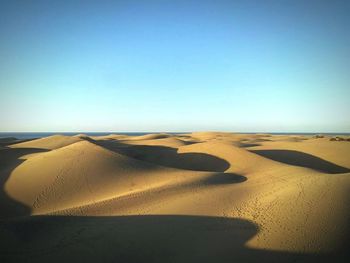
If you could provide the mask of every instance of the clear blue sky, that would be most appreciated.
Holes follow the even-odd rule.
[[[350,1],[296,1],[219,1],[28,1],[2,1],[0,3],[0,131],[191,131],[196,130],[302,132],[350,132]]]

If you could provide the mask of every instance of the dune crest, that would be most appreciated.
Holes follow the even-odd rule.
[[[14,148],[35,148],[46,149],[51,150],[56,149],[72,144],[76,142],[81,141],[81,138],[78,136],[68,136],[58,135],[55,135],[51,136],[38,139],[28,141],[12,145],[11,147]]]
[[[174,233],[182,229],[195,228],[194,223],[200,224],[194,235],[230,243],[219,247],[215,246],[214,251],[231,260],[245,258],[250,262],[259,262],[259,255],[266,261],[293,262],[297,257],[306,262],[319,260],[339,251],[342,256],[347,257],[346,246],[349,239],[350,205],[350,165],[349,161],[350,143],[346,141],[332,141],[324,137],[316,138],[309,136],[275,136],[264,134],[236,134],[213,132],[202,132],[190,134],[151,134],[140,136],[114,135],[102,136],[64,136],[58,135],[5,146],[0,151],[1,158],[2,200],[0,204],[5,214],[1,217],[10,222],[3,230],[2,242],[13,235],[23,242],[16,228],[21,227],[29,232],[39,222],[65,240],[69,240],[72,235],[76,235],[76,242],[91,242],[100,231],[112,242],[122,242],[117,235],[127,237],[123,249],[115,251],[107,249],[102,257],[110,258],[117,253],[126,253],[124,259],[130,259],[137,249],[147,259],[152,259],[145,249],[147,237],[138,236],[132,229],[139,226],[155,231],[154,242],[161,244],[167,249],[185,236]],[[58,242],[43,233],[43,240],[37,240],[32,233],[36,242],[50,251]],[[53,222],[59,222],[67,226],[62,233],[57,233]],[[8,249],[16,253],[19,260],[26,255],[26,251],[19,251],[8,245]],[[195,239],[206,251],[214,243]],[[162,234],[179,237],[175,243],[162,238]],[[189,258],[206,262],[211,258],[210,253],[205,258],[194,256]],[[183,260],[189,254],[186,249],[178,254],[178,258]],[[159,231],[150,221],[150,217],[159,222]],[[226,226],[235,238],[223,234]],[[79,231],[79,222],[90,226]],[[101,222],[115,230],[109,230],[100,226]],[[118,228],[119,224],[126,226],[125,231]],[[142,239],[134,241],[128,234]],[[166,228],[178,221],[172,230]],[[80,253],[87,253],[86,248],[81,248]],[[107,231],[113,231],[114,235],[107,235]],[[42,261],[48,260],[43,253]]]

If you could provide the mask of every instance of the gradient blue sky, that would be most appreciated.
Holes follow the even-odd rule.
[[[268,132],[350,132],[350,1],[218,1],[124,1],[31,1],[0,1],[0,131],[182,131],[205,130]]]

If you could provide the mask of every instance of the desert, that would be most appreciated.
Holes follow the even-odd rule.
[[[347,262],[348,256],[350,212],[350,142],[343,136],[344,140],[332,140],[334,136],[243,134],[219,132],[195,132],[184,134],[157,133],[138,136],[111,134],[107,136],[92,136],[81,134],[73,136],[58,135],[21,141],[11,138],[1,141],[0,156],[1,194],[0,251],[1,262],[222,262]]]

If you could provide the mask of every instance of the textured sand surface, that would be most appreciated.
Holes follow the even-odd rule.
[[[0,146],[0,209],[0,262],[244,262],[348,262],[350,215],[350,141],[331,141],[329,137],[298,136],[255,134],[237,134],[213,132],[200,132],[189,134],[152,134],[140,136],[113,135],[97,137],[82,135],[69,137],[60,135]]]

